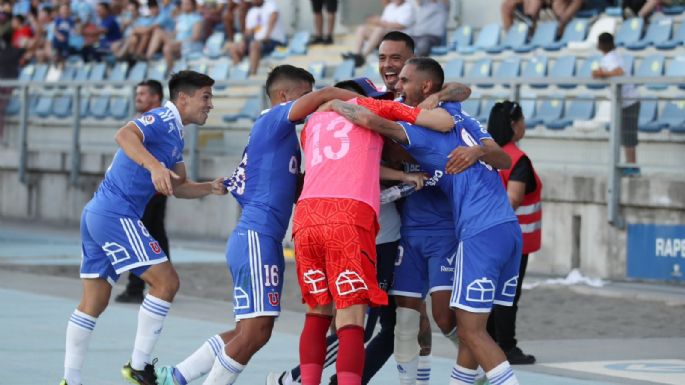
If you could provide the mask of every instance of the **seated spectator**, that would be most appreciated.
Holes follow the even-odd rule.
[[[551,5],[552,10],[558,21],[557,38],[561,37],[566,26],[573,18],[583,5],[583,0],[552,0]]]
[[[512,26],[515,12],[519,6],[522,7],[523,15],[529,18],[529,23],[532,30],[537,22],[541,10],[543,6],[543,0],[503,0],[501,4],[501,9],[502,25],[505,31],[507,30]]]
[[[392,30],[398,30],[407,33],[409,28],[413,26],[415,19],[415,10],[412,4],[404,0],[391,0],[385,7],[381,16],[373,16],[367,19],[366,23],[358,27],[356,34],[355,51],[346,53],[342,55],[344,59],[354,59],[356,67],[361,67],[365,62],[365,57],[377,48],[383,36],[388,32]]]
[[[286,37],[284,28],[280,18],[278,6],[273,0],[252,0],[253,5],[248,12],[246,19],[246,30],[244,38],[239,42],[230,42],[226,44],[225,51],[229,52],[232,58],[234,65],[240,63],[247,53],[250,61],[249,73],[254,76],[257,72],[261,56],[270,54],[277,46],[282,46],[286,44]]]
[[[128,54],[137,60],[150,59],[161,48],[157,43],[154,47],[151,43],[153,38],[157,32],[164,35],[173,36],[175,23],[171,14],[166,5],[164,12],[156,0],[149,0],[148,5],[149,15],[144,17],[139,16],[135,22],[126,43],[127,49],[124,54]]]
[[[415,43],[415,55],[421,57],[430,55],[432,47],[439,45],[445,36],[447,20],[449,9],[449,0],[421,0],[418,7],[416,15],[416,22],[411,30],[411,35]]]
[[[202,17],[196,10],[196,5],[195,0],[182,0],[180,8],[181,13],[177,16],[174,31],[170,33],[161,28],[155,29],[147,51],[147,58],[151,59],[154,54],[161,46],[167,65],[167,71],[171,71],[176,58],[189,53],[201,51],[203,47],[202,34]]]
[[[61,65],[63,65],[65,59],[68,57],[72,50],[70,44],[70,36],[76,33],[76,23],[71,13],[71,8],[69,3],[62,3],[59,8],[58,14],[54,21],[54,30],[52,44],[54,57],[54,61]]]
[[[140,12],[140,4],[136,0],[128,2],[126,10],[122,12],[118,19],[123,35],[123,37],[120,44],[113,45],[112,52],[117,59],[120,59],[128,55],[132,55],[137,44],[137,40],[131,38],[133,31],[136,27],[141,17]]]
[[[681,0],[623,0],[623,6],[631,9],[636,15],[645,19],[649,18],[653,12],[663,6],[678,5],[685,5],[685,1]]]
[[[13,16],[12,21],[12,36],[11,43],[12,47],[19,49],[27,49],[32,42],[33,35],[33,31],[26,21],[26,18],[23,16],[18,14]]]
[[[198,12],[203,16],[203,40],[205,40],[214,32],[216,25],[221,25],[226,32],[233,27],[228,19],[224,19],[227,13],[227,0],[197,0]]]
[[[235,18],[237,13],[238,19],[238,31],[244,36],[246,29],[246,18],[248,11],[251,6],[251,0],[229,0],[226,13],[224,18],[226,27],[226,42],[233,42],[235,35]]]
[[[96,10],[97,14],[97,18],[96,23],[90,25],[87,32],[85,28],[83,33],[85,42],[82,52],[84,61],[89,61],[92,59],[99,61],[102,59],[102,55],[107,54],[112,52],[112,44],[120,41],[122,37],[120,28],[115,16],[111,14],[109,2],[100,2],[97,6]]]

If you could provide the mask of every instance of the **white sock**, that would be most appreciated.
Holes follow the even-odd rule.
[[[245,366],[237,362],[227,355],[224,349],[222,349],[221,354],[217,356],[211,369],[208,376],[203,383],[203,385],[232,385],[243,370]]]
[[[412,385],[416,384],[417,377],[417,373],[419,357],[418,356],[413,359],[407,362],[397,362],[397,367],[399,374],[399,385]]]
[[[67,325],[66,334],[66,343],[64,365],[64,377],[69,385],[81,385],[81,371],[85,360],[90,338],[95,327],[97,318],[93,317],[78,310],[74,310]]]
[[[196,379],[201,377],[210,371],[214,363],[216,357],[224,348],[224,343],[222,339],[219,335],[215,335],[204,342],[202,346],[175,367],[187,381],[189,383]]]
[[[417,373],[420,347],[417,340],[420,324],[420,312],[410,308],[398,307],[396,311],[396,319],[394,343],[394,355],[397,365],[400,385],[412,385],[416,384]]]
[[[449,385],[470,385],[474,384],[477,374],[477,370],[470,369],[462,367],[457,364],[455,364],[452,369]]]
[[[455,326],[451,331],[443,335],[448,339],[456,346],[458,346],[458,338],[457,329]]]
[[[417,370],[416,385],[427,385],[430,383],[431,361],[431,355],[424,356],[419,356],[418,366]]]
[[[292,377],[292,373],[290,370],[286,372],[282,379],[282,384],[285,385],[291,385],[295,382]]]
[[[147,294],[139,310],[137,331],[134,346],[131,362],[131,367],[136,370],[143,370],[146,364],[150,362],[151,354],[163,328],[163,323],[169,310],[171,303]]]
[[[491,385],[519,385],[519,384],[512,370],[508,361],[504,361],[496,367],[485,373]]]

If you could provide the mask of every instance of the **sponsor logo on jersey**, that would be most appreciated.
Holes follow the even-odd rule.
[[[436,186],[440,179],[444,174],[441,170],[435,170],[433,176],[424,182],[424,185],[429,186]]]
[[[149,242],[149,245],[154,253],[156,254],[160,254],[161,252],[161,248],[158,242],[156,241],[152,242]]]

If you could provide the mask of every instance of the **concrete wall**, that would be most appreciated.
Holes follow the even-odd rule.
[[[543,248],[531,257],[529,270],[537,273],[566,274],[572,267],[579,267],[586,275],[619,280],[625,278],[626,253],[626,233],[607,224],[606,191],[607,178],[601,173],[593,174],[555,170],[538,167],[544,184],[543,196],[544,206]],[[74,225],[78,223],[82,208],[91,197],[111,159],[111,155],[85,154],[82,161],[85,174],[81,176],[78,188],[69,185],[69,157],[65,153],[44,151],[31,153],[29,165],[30,172],[27,184],[18,183],[17,164],[18,154],[12,149],[3,148],[0,152],[0,218],[31,218],[45,222]],[[670,176],[652,176],[623,180],[622,212],[628,223],[685,224],[685,180],[681,174]],[[171,234],[202,238],[226,238],[236,223],[240,212],[239,207],[231,197],[210,196],[199,200],[170,199],[166,226]],[[210,179],[220,175],[230,175],[239,161],[238,157],[206,157],[200,161],[201,178]]]

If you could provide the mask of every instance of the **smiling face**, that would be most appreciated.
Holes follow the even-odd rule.
[[[192,94],[186,94],[181,92],[179,96],[179,102],[183,107],[182,111],[179,105],[179,110],[182,115],[183,125],[190,124],[204,125],[213,106],[212,100],[213,96],[211,86],[207,86],[198,89]]]
[[[388,90],[397,92],[396,87],[399,80],[399,75],[407,60],[414,56],[410,48],[402,41],[384,40],[379,47],[379,72]]]
[[[404,103],[410,106],[416,106],[424,100],[429,93],[427,92],[430,88],[430,84],[425,75],[418,71],[416,71],[416,66],[411,64],[404,66],[401,72],[400,72],[396,90],[404,100]]]

